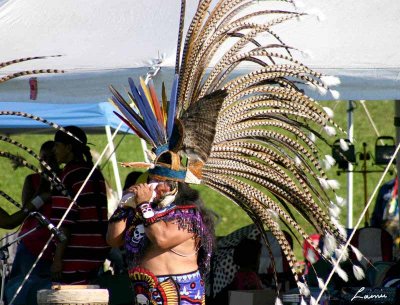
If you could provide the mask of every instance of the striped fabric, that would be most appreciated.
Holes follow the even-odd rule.
[[[99,268],[103,263],[109,251],[109,247],[105,240],[105,235],[107,227],[107,201],[105,184],[104,179],[100,171],[95,170],[83,189],[72,208],[63,222],[63,226],[67,226],[71,232],[70,240],[63,257],[63,282],[70,284],[86,284],[97,275]],[[68,163],[65,167],[61,176],[61,179],[73,199],[81,187],[91,169],[83,163]],[[62,196],[53,196],[52,222],[58,223],[69,206],[72,199]]]

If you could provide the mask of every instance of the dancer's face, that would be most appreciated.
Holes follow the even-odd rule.
[[[156,194],[155,199],[154,197],[154,202],[159,202],[165,198],[165,196],[169,195],[172,193],[170,192],[174,190],[173,184],[174,186],[174,182],[168,181],[163,181],[159,180],[151,179],[148,184],[151,185],[155,185],[153,188]]]
[[[159,181],[157,184],[157,185],[154,190],[156,193],[155,201],[158,201],[163,199],[167,193],[171,191],[169,184],[164,181]]]

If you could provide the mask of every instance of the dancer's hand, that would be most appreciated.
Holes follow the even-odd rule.
[[[133,192],[135,193],[136,203],[137,205],[142,203],[145,202],[150,202],[153,196],[153,186],[146,184],[140,184],[133,186]]]

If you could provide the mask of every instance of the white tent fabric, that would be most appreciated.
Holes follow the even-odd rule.
[[[127,73],[134,78],[147,72],[149,67],[159,64],[164,72],[164,79],[169,79],[173,71],[180,1],[170,0],[116,0],[112,1],[102,0],[83,1],[79,0],[1,0],[0,5],[0,52],[2,61],[26,56],[62,54],[62,57],[52,58],[9,67],[7,71],[15,71],[25,67],[56,68],[66,69],[69,75],[53,76],[60,82],[71,81],[70,85],[63,89],[63,98],[58,97],[57,101],[62,102],[72,96],[75,102],[82,97],[81,93],[86,91],[92,98],[94,90],[103,101],[108,95],[107,87],[117,75]],[[312,13],[319,12],[327,18],[306,17],[301,23],[296,20],[280,25],[275,30],[285,42],[301,50],[309,52],[310,58],[300,58],[302,62],[317,70],[341,77],[342,83],[337,89],[341,94],[341,99],[395,99],[400,97],[400,33],[398,29],[398,16],[400,16],[400,2],[387,0],[354,0],[350,1],[330,0],[305,0],[300,10]],[[9,101],[11,97],[3,92],[11,90],[11,95],[18,94],[11,84],[1,89],[1,101]],[[188,21],[194,10],[198,1],[192,0],[186,2]],[[92,80],[92,71],[97,71],[105,81]],[[272,1],[258,1],[259,8],[270,7]],[[276,7],[294,8],[286,3],[278,3]],[[326,99],[333,98],[328,95]]]

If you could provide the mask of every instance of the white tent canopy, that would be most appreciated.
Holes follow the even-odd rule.
[[[55,76],[54,83],[49,84],[50,90],[54,90],[53,95],[43,96],[40,87],[39,97],[53,102],[85,102],[107,97],[109,84],[126,84],[119,77],[144,75],[150,67],[159,63],[167,80],[172,73],[175,60],[175,51],[180,1],[170,0],[117,0],[113,1],[99,0],[88,1],[70,0],[0,0],[0,47],[1,61],[29,56],[62,54],[62,57],[52,58],[11,66],[1,71],[16,71],[22,68],[61,68],[74,75]],[[338,88],[342,99],[397,99],[400,95],[400,33],[398,29],[398,16],[400,16],[400,2],[387,0],[354,0],[350,1],[330,0],[305,0],[300,10],[316,13],[327,18],[308,17],[303,21],[292,20],[274,29],[286,43],[310,54],[310,58],[300,58],[302,62],[317,70],[341,77],[342,83]],[[29,95],[20,96],[15,84],[9,83],[2,86],[0,101],[10,101],[13,96],[19,100],[29,98]],[[196,0],[189,0],[187,4],[187,16],[191,17],[197,4]],[[257,4],[261,7],[271,7],[271,1],[261,1]],[[58,93],[60,89],[57,83],[61,80],[64,85],[62,98]],[[295,8],[285,3],[277,3],[278,7]]]

